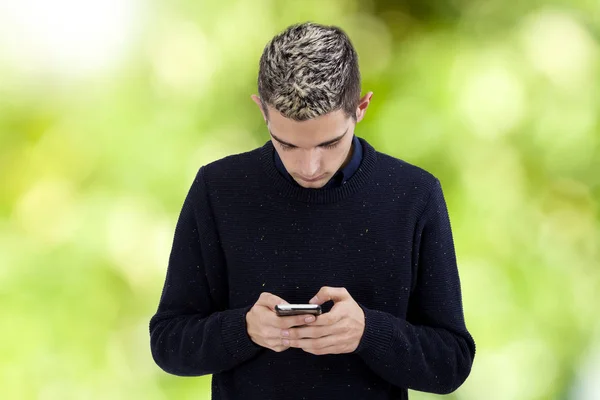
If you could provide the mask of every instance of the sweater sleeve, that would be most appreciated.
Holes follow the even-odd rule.
[[[410,296],[406,320],[389,313],[367,308],[361,305],[365,315],[365,330],[355,353],[361,356],[373,371],[392,384],[404,388],[440,394],[452,393],[461,385],[469,375],[475,354],[475,342],[465,326],[459,277],[449,217],[441,186],[437,179],[417,226],[415,234],[413,270],[416,274],[416,281]]]
[[[176,227],[165,280],[157,312],[151,319],[149,324],[151,351],[156,364],[168,373],[181,376],[197,376],[216,373],[230,369],[250,359],[263,349],[252,341],[247,332],[245,316],[253,305],[228,310],[226,303],[228,296],[226,266],[214,224],[201,168],[186,197]]]

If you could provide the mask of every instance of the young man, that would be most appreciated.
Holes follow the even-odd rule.
[[[464,323],[459,277],[448,213],[439,180],[426,171],[375,150],[367,141],[354,135],[355,126],[364,116],[373,93],[360,97],[361,90],[357,56],[346,34],[338,28],[307,23],[293,26],[272,39],[261,56],[258,83],[259,96],[252,96],[263,114],[271,139],[263,146],[247,153],[230,156],[201,167],[185,199],[177,224],[165,282],[157,313],[150,320],[151,349],[155,362],[166,372],[181,376],[212,375],[212,399],[407,399],[407,388],[442,394],[456,390],[470,374],[476,346]],[[324,313],[312,319],[307,315],[278,317],[273,309],[280,303],[309,303],[322,305]]]

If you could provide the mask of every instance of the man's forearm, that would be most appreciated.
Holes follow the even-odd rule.
[[[475,349],[474,341],[466,330],[462,332],[454,332],[441,328],[413,325],[406,321],[385,312],[368,309],[361,305],[365,314],[365,330],[359,346],[356,351],[373,371],[394,385],[415,390],[440,394],[446,394],[455,390],[463,383],[470,373]]]
[[[262,348],[251,341],[247,333],[245,319],[246,314],[251,306],[218,312],[203,318],[198,315],[182,315],[170,316],[165,313],[157,313],[150,322],[151,347],[154,360],[165,372],[181,376],[198,376],[216,373],[230,369],[248,360],[260,352]]]

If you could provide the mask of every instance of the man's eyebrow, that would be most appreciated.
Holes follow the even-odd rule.
[[[349,129],[348,127],[345,132],[339,136],[335,138],[321,143],[316,146],[318,147],[322,147],[333,144],[334,143],[342,139],[347,133]],[[279,138],[272,133],[269,128],[269,132],[272,137],[279,142],[284,145],[291,147],[298,147]]]

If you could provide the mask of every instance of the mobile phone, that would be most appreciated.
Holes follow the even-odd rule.
[[[279,304],[275,306],[276,315],[280,316],[301,315],[305,314],[320,315],[322,314],[322,309],[320,305],[314,304]]]

